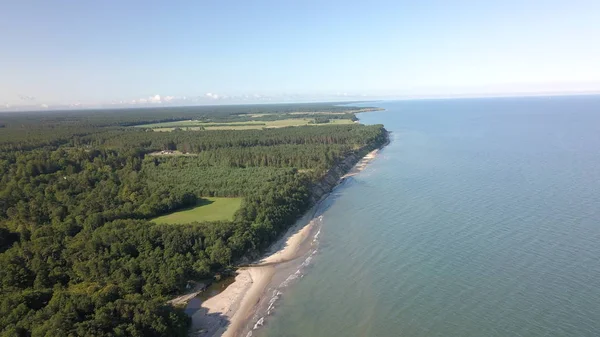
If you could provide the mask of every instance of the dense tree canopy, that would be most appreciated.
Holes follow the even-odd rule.
[[[4,118],[0,135],[0,267],[0,334],[10,336],[185,336],[189,320],[182,312],[166,304],[168,297],[181,292],[189,280],[208,278],[244,257],[256,256],[309,207],[311,186],[335,164],[351,153],[365,152],[381,145],[387,137],[382,126],[338,125],[295,127],[267,130],[154,132],[125,125],[189,117],[192,113],[213,120],[239,120],[248,117],[236,108],[196,111],[189,107],[169,112],[150,110],[115,113],[107,112],[104,117],[85,113],[52,113],[35,118],[29,115]],[[236,196],[244,199],[233,220],[182,225],[157,225],[147,220],[190,205],[207,196]],[[163,156],[150,154],[165,149],[182,151],[188,155]],[[288,112],[311,111],[309,106],[283,106]],[[331,112],[344,112],[350,108],[331,107]]]

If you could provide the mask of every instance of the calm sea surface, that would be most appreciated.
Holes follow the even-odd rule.
[[[254,332],[254,336],[282,337],[287,336],[337,337],[358,336],[600,336],[600,97],[570,97],[442,100],[378,103],[387,111],[362,114],[361,121],[368,124],[383,123],[392,133],[392,142],[366,170],[334,191],[330,207],[324,212],[318,250],[304,276],[288,288],[264,327]]]

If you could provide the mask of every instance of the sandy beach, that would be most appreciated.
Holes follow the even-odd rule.
[[[268,253],[257,263],[247,267],[240,268],[234,282],[222,292],[201,303],[201,309],[192,315],[192,336],[209,336],[238,337],[248,320],[253,314],[259,301],[263,298],[266,289],[274,275],[276,265],[298,258],[300,247],[309,239],[314,223],[314,208],[290,228],[282,238],[272,245]],[[377,149],[364,156],[340,181],[357,174],[365,168],[377,155],[379,150]]]

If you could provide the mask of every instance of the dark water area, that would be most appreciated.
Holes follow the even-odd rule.
[[[598,96],[506,98],[384,102],[376,104],[388,110],[361,114],[361,123],[383,123],[392,133],[392,141],[363,172],[347,181],[333,192],[333,201],[323,214],[318,250],[304,276],[286,289],[265,326],[253,332],[253,336],[474,336],[600,336],[600,100]]]

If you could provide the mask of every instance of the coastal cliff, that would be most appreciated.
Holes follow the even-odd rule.
[[[384,129],[384,133],[382,139],[377,139],[372,143],[357,150],[338,163],[328,170],[320,180],[311,187],[311,194],[310,198],[311,206],[315,204],[332,190],[336,186],[342,181],[344,176],[351,174],[351,170],[369,153],[372,151],[381,149],[389,143],[389,132]]]
[[[363,157],[358,154],[365,151],[359,151],[346,157],[345,159],[334,166],[316,183],[312,186],[310,200],[311,204],[316,204],[321,198],[329,193],[336,185],[340,183],[341,178],[352,169],[357,162]]]

